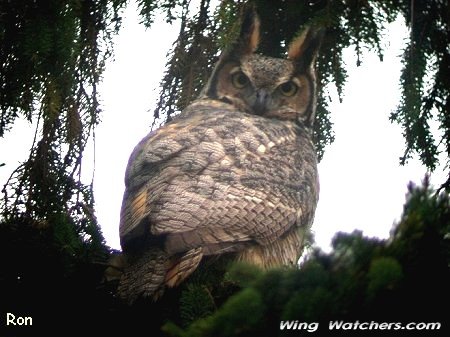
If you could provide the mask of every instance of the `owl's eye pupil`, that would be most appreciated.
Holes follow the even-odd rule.
[[[240,71],[235,73],[231,76],[232,83],[236,88],[241,89],[245,87],[249,83],[249,79],[248,78],[243,72]]]
[[[298,87],[294,82],[290,81],[288,82],[286,82],[280,85],[279,88],[282,94],[289,97],[294,95],[297,93]]]

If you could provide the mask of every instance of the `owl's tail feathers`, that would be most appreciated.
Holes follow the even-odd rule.
[[[202,248],[195,248],[181,254],[174,256],[170,256],[164,251],[158,248],[153,248],[136,257],[130,257],[123,271],[117,291],[119,296],[131,304],[139,297],[150,297],[156,301],[163,293],[165,287],[173,287],[178,285],[190,275],[197,267],[203,257]]]
[[[199,247],[190,250],[183,254],[179,256],[173,257],[165,278],[165,284],[169,287],[174,287],[178,285],[192,273],[198,266],[203,256],[203,248]]]
[[[162,286],[164,282],[169,256],[163,251],[159,249],[149,249],[138,256],[127,256],[127,262],[122,275],[120,281],[117,291],[119,297],[131,304],[140,296],[158,298],[162,293]]]

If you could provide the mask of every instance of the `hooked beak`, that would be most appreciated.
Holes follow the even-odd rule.
[[[268,91],[264,89],[260,89],[256,91],[256,95],[253,107],[254,112],[258,115],[263,115],[267,110],[271,97]]]

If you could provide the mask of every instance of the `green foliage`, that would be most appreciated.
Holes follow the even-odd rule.
[[[187,325],[197,319],[205,317],[211,314],[215,310],[215,305],[211,295],[209,291],[205,286],[196,284],[189,284],[182,292],[180,299],[180,315],[183,325]]]
[[[450,245],[448,238],[450,227],[450,206],[448,194],[432,191],[426,180],[421,188],[410,186],[404,213],[401,220],[396,226],[389,240],[383,241],[367,238],[357,231],[350,234],[338,233],[333,242],[333,250],[329,255],[315,250],[298,269],[282,269],[265,272],[255,272],[255,268],[242,265],[233,266],[228,273],[236,280],[244,280],[240,284],[241,290],[236,291],[229,299],[212,314],[195,321],[183,330],[172,323],[166,326],[171,335],[180,337],[195,336],[280,336],[279,321],[294,320],[301,322],[327,322],[331,320],[378,320],[404,322],[419,320],[445,321],[446,313],[439,308],[446,306],[449,296],[450,273],[448,269]]]
[[[35,140],[28,159],[14,171],[3,191],[0,224],[0,255],[4,257],[0,274],[1,317],[6,311],[27,311],[39,320],[39,334],[46,334],[60,322],[64,329],[83,329],[94,324],[114,333],[122,327],[128,335],[134,326],[140,334],[145,327],[156,336],[165,321],[165,330],[176,336],[278,336],[281,319],[325,320],[330,319],[392,319],[445,321],[447,313],[438,309],[449,302],[450,220],[449,195],[443,192],[437,193],[426,184],[421,187],[411,185],[403,216],[387,242],[364,237],[360,232],[336,235],[330,255],[315,250],[299,269],[279,269],[265,273],[252,266],[237,265],[229,269],[228,260],[208,260],[190,277],[189,281],[158,304],[143,302],[129,309],[117,301],[109,284],[100,283],[109,253],[95,218],[92,185],[86,186],[80,181],[83,152],[101,117],[97,88],[107,59],[112,53],[112,37],[120,29],[120,12],[127,2],[123,0],[18,1],[0,1],[0,137],[9,132],[17,118],[24,118],[36,125]],[[401,164],[416,154],[431,171],[436,167],[441,143],[448,166],[450,154],[450,64],[449,1],[316,1],[312,2],[255,0],[262,20],[262,53],[278,57],[283,54],[287,43],[307,25],[323,25],[328,31],[317,63],[320,90],[315,137],[319,158],[334,138],[329,108],[331,85],[335,86],[342,100],[347,74],[342,51],[354,47],[360,65],[363,49],[374,50],[382,60],[384,43],[383,28],[399,15],[405,19],[411,33],[402,60],[404,66],[400,80],[402,95],[399,106],[390,119],[402,126],[406,147]],[[139,0],[138,4],[143,22],[149,28],[157,11],[165,13],[167,21],[181,20],[180,34],[169,57],[155,116],[169,119],[196,97],[209,75],[221,49],[230,44],[238,29],[238,13],[244,1],[222,0],[215,9],[209,0],[201,0],[198,11],[185,0]],[[83,309],[83,324],[79,325],[80,305]],[[438,127],[440,135],[433,133],[433,123]],[[17,331],[13,334],[29,334],[27,330]]]
[[[428,181],[425,181],[425,188],[410,184],[407,202],[404,207],[404,214],[402,220],[393,231],[392,235],[393,239],[388,248],[390,254],[394,255],[403,267],[404,279],[402,286],[403,292],[413,292],[417,284],[421,284],[422,291],[415,296],[414,301],[428,302],[432,299],[444,298],[448,297],[449,271],[448,267],[450,259],[450,199],[448,193],[435,193],[428,185]],[[410,303],[413,299],[408,299]]]
[[[152,0],[138,0],[137,2],[140,10],[140,14],[142,18],[141,22],[148,28],[153,24],[154,20],[155,12],[165,12],[166,20],[169,23],[180,18],[175,12],[177,7],[183,7],[187,5],[188,1],[186,0],[164,0],[160,1]]]
[[[235,284],[240,287],[250,286],[252,284],[261,276],[262,270],[257,266],[239,262],[236,262],[231,265],[226,275],[225,276],[227,281]]]
[[[64,1],[48,0],[20,1],[0,1],[0,137],[9,132],[17,118],[25,118],[36,127],[35,137],[28,159],[15,170],[2,190],[3,196],[0,206],[0,253],[3,257],[0,275],[1,316],[5,317],[5,310],[31,314],[38,323],[37,334],[48,334],[50,329],[71,323],[71,318],[77,316],[72,306],[83,307],[83,313],[94,318],[94,311],[112,305],[106,289],[99,286],[109,253],[95,217],[92,185],[86,186],[80,180],[83,151],[99,120],[100,112],[97,89],[106,58],[112,53],[111,37],[118,31],[120,24],[119,11],[126,1],[104,1],[86,0]],[[14,331],[13,335],[28,335],[29,331]],[[93,321],[88,317],[84,324]],[[2,331],[0,335],[12,335]]]
[[[199,11],[194,17],[190,17],[189,6],[189,2],[183,2],[181,10],[181,26],[179,36],[169,57],[169,61],[166,65],[166,71],[161,83],[160,99],[154,112],[155,123],[162,113],[164,114],[167,120],[187,106],[198,94],[206,82],[216,60],[217,52],[215,49],[216,45],[217,30],[209,16],[209,12],[210,1],[202,0]]]
[[[304,322],[318,321],[322,321],[324,316],[325,317],[329,316],[324,308],[329,308],[332,303],[332,293],[327,289],[319,287],[315,287],[311,289],[300,290],[294,293],[285,306],[281,315],[281,320],[300,320]]]
[[[389,257],[380,257],[372,260],[367,276],[369,281],[368,286],[368,294],[369,298],[373,298],[377,295],[380,290],[385,289],[391,289],[395,288],[403,277],[402,267],[396,259]]]
[[[97,89],[106,60],[112,53],[112,36],[119,30],[120,24],[119,12],[127,1],[99,1],[95,0],[59,1],[0,1],[0,138],[11,129],[16,118],[24,117],[36,126],[35,138],[28,159],[15,170],[2,190],[1,218],[7,223],[19,222],[32,224],[38,223],[53,227],[55,244],[72,253],[84,255],[85,244],[104,245],[102,236],[95,219],[92,185],[86,186],[80,181],[83,151],[99,120],[100,110]]]
[[[397,110],[390,115],[392,120],[402,125],[406,146],[405,154],[400,158],[403,165],[415,153],[419,154],[420,159],[424,165],[433,170],[438,163],[438,148],[437,144],[442,143],[446,152],[447,166],[450,154],[450,134],[449,130],[450,100],[450,52],[448,48],[450,41],[449,27],[450,17],[450,10],[448,1],[406,1],[401,5],[404,16],[411,29],[410,38],[408,45],[404,52],[402,62],[404,66],[401,77],[402,98]],[[436,140],[431,128],[432,121],[436,121],[442,134],[441,139]]]
[[[287,332],[279,330],[280,321],[294,320],[327,324],[329,320],[409,322],[414,321],[446,322],[447,311],[443,310],[449,299],[450,272],[448,268],[450,261],[450,199],[448,193],[432,191],[426,179],[423,187],[410,184],[403,215],[388,241],[366,238],[358,231],[348,234],[338,232],[333,241],[333,252],[326,254],[317,249],[313,250],[299,268],[286,267],[265,272],[256,267],[240,263],[230,264],[230,256],[210,257],[179,287],[168,290],[158,302],[142,299],[130,307],[115,298],[113,285],[101,281],[109,253],[100,240],[91,234],[88,241],[78,234],[71,216],[50,218],[51,223],[23,219],[0,224],[0,253],[4,258],[0,275],[1,310],[16,311],[25,309],[40,322],[35,331],[47,332],[57,324],[77,330],[80,313],[79,308],[83,307],[83,322],[100,327],[108,334],[137,334],[145,330],[149,335],[187,337],[196,336],[281,336]],[[44,310],[41,303],[47,304]]]
[[[262,301],[260,293],[251,288],[243,289],[238,295],[232,297],[216,312],[212,315],[208,317],[195,322],[185,331],[177,328],[173,325],[166,326],[164,330],[173,336],[184,337],[200,337],[205,336],[215,337],[240,336],[246,336],[248,332],[257,329],[260,323],[264,318],[264,305]]]

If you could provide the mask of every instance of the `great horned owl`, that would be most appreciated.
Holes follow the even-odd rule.
[[[120,235],[123,252],[128,264],[121,278],[118,290],[119,295],[131,302],[140,296],[157,298],[165,288],[178,285],[197,268],[205,256],[231,253],[234,258],[269,268],[275,266],[296,264],[303,249],[305,238],[313,220],[319,192],[316,154],[312,140],[312,126],[315,112],[316,94],[314,63],[321,37],[317,30],[309,29],[289,45],[286,59],[273,58],[255,54],[259,38],[259,21],[254,11],[249,10],[243,16],[240,34],[236,42],[222,53],[208,82],[199,97],[172,121],[146,136],[136,147],[130,157],[125,178],[126,186],[121,213]]]

